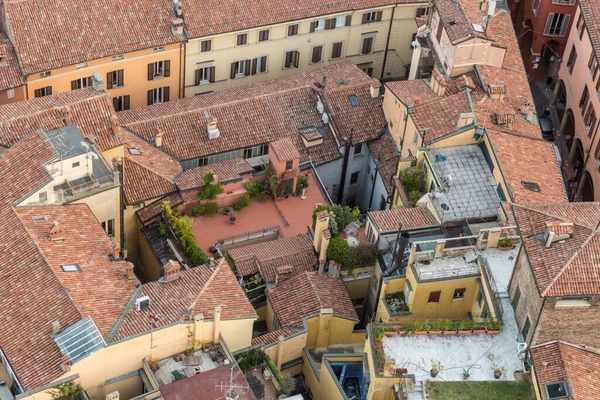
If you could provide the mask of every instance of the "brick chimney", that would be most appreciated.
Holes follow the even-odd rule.
[[[546,230],[544,234],[544,238],[546,246],[546,248],[550,248],[553,243],[557,242],[571,238],[573,233],[574,227],[573,223],[569,222],[546,222]]]
[[[51,241],[57,241],[64,240],[65,238],[62,229],[58,223],[57,221],[54,221],[51,229],[49,233],[48,239]]]
[[[133,263],[129,262],[127,262],[125,270],[127,279],[130,280],[136,279],[136,277],[134,271],[134,267]]]
[[[507,94],[507,89],[505,85],[496,85],[492,84],[487,86],[487,92],[490,98],[501,101],[504,99],[506,92]]]
[[[470,112],[468,113],[462,113],[459,115],[459,119],[457,123],[457,128],[460,128],[471,125],[474,123],[474,113]]]
[[[439,72],[437,68],[434,68],[432,74],[430,82],[431,89],[439,96],[444,96],[446,88],[447,82],[444,76]],[[415,104],[416,106],[416,101]]]
[[[118,243],[114,242],[112,242],[111,247],[111,252],[113,259],[119,259],[120,257],[120,247]]]
[[[171,259],[162,267],[163,271],[163,282],[169,282],[177,280],[180,278],[180,274],[181,266],[177,261]]]
[[[370,87],[370,94],[371,98],[377,98],[379,97],[381,85],[379,81],[375,82],[373,82]]]
[[[163,137],[164,133],[159,128],[158,132],[155,137],[155,143],[156,147],[162,147],[163,139]]]
[[[288,279],[289,278],[293,275],[293,266],[289,265],[283,265],[285,266],[281,266],[276,269],[276,277],[275,284],[276,284],[283,281]]]

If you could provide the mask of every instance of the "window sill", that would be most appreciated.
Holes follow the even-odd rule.
[[[435,304],[439,304],[439,302],[429,302],[426,304],[430,305]]]
[[[159,80],[165,78],[164,75],[154,75],[152,80]]]
[[[456,301],[462,301],[465,299],[463,298],[453,298],[452,302],[453,300],[453,302]]]

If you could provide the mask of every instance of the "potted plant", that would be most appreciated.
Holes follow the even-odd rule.
[[[428,329],[422,321],[415,321],[413,325],[413,329],[415,334],[418,335],[422,335],[426,334]]]
[[[498,334],[501,330],[503,326],[502,321],[498,319],[492,319],[487,321],[486,322],[487,334],[493,335]]]
[[[496,379],[500,379],[501,377],[506,375],[506,368],[500,365],[494,363],[492,366],[492,369],[494,373],[494,378]]]
[[[229,221],[231,225],[235,225],[234,224],[236,220],[235,214],[232,209],[229,214]]]
[[[499,240],[498,245],[499,249],[502,251],[512,250],[515,246],[512,244],[512,240],[508,237],[504,237]]]
[[[377,326],[373,328],[373,334],[377,342],[381,342],[383,337],[383,328],[379,326]]]
[[[228,215],[229,214],[231,210],[230,207],[223,207],[223,209],[222,210],[224,215]]]
[[[473,327],[473,333],[485,333],[487,329],[488,328],[484,325],[480,324],[474,324]]]
[[[443,319],[445,320],[441,321],[442,327],[444,334],[445,335],[456,334],[457,328],[456,324],[452,321],[448,319]]]
[[[397,328],[391,327],[384,327],[383,331],[385,336],[393,336],[397,334],[398,333]]]
[[[430,329],[429,330],[429,334],[432,335],[441,335],[443,331],[443,325],[442,320],[438,320],[434,321]]]
[[[473,328],[473,321],[469,319],[464,319],[459,322],[458,330],[459,334],[469,334],[472,332]]]
[[[404,334],[407,336],[414,332],[414,324],[409,322],[407,323],[405,323],[403,330]]]
[[[467,380],[470,376],[469,369],[463,369],[462,376],[464,380]]]
[[[430,374],[432,378],[435,378],[442,369],[443,368],[441,362],[436,360],[432,360]]]
[[[206,341],[204,342],[202,342],[202,348],[205,353],[208,353],[211,347],[211,343]]]

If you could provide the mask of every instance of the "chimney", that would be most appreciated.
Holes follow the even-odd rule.
[[[215,139],[219,137],[220,136],[220,132],[218,128],[217,121],[218,120],[209,114],[208,110],[204,110],[204,114],[207,122],[207,132],[209,139]]]
[[[114,391],[110,393],[109,393],[105,396],[105,400],[119,400],[120,398],[120,394],[118,391]]]
[[[127,262],[125,270],[127,279],[130,280],[136,279],[134,271],[134,267],[133,263],[129,262]]]
[[[325,229],[321,232],[322,236],[321,245],[319,251],[319,262],[324,264],[326,262],[327,258],[327,252],[331,237],[332,237],[330,229]],[[322,275],[322,271],[320,271],[320,275]]]
[[[437,68],[434,68],[432,74],[430,83],[432,91],[433,90],[439,97],[444,96],[446,88],[447,82],[444,76],[439,72]]]
[[[155,137],[155,143],[156,147],[162,147],[163,141],[163,137],[164,133],[159,128],[158,132]]]
[[[61,366],[64,372],[70,372],[71,370],[71,361],[68,355],[64,354],[63,354],[61,358]]]
[[[120,258],[120,247],[118,243],[114,242],[112,242],[111,247],[111,252],[113,259],[117,260],[118,259]]]
[[[287,279],[293,275],[293,266],[289,265],[283,265],[285,266],[278,267],[276,270],[276,277],[275,284],[276,284],[281,281],[283,281]]]
[[[183,13],[182,10],[182,4],[181,2],[176,0],[175,2],[174,0],[174,8],[175,16],[181,18]]]
[[[92,75],[92,87],[94,91],[99,92],[104,92],[104,82],[102,76],[97,72],[93,72]]]
[[[163,282],[169,282],[177,280],[180,278],[180,274],[181,266],[177,261],[170,259],[163,267]]]
[[[171,24],[171,31],[174,37],[175,36],[182,36],[184,32],[184,23],[183,19],[179,18],[174,20],[173,20]]]
[[[339,277],[339,272],[341,269],[341,264],[340,264],[337,262],[333,261],[329,261],[329,266],[328,275],[331,277]]]
[[[381,84],[380,84],[378,80],[375,84],[375,82],[371,84],[370,89],[370,94],[371,98],[378,98],[380,93]]]
[[[507,94],[507,89],[505,85],[488,85],[487,91],[490,98],[501,101],[504,99],[506,92]]]
[[[474,121],[474,113],[470,112],[468,113],[462,113],[459,115],[459,119],[457,123],[457,128],[461,128],[467,126],[472,125]]]
[[[112,131],[115,136],[120,134],[120,126],[118,118],[116,115],[112,115],[111,118],[111,125]]]
[[[421,98],[419,97],[415,97],[413,100],[413,102],[414,106],[418,106],[421,102]]]
[[[57,320],[52,322],[52,334],[56,334],[60,332],[61,328],[60,322]]]
[[[327,76],[323,76],[322,81],[322,89],[324,90],[326,89],[327,81]]]
[[[550,248],[553,243],[568,239],[572,236],[574,227],[573,223],[569,222],[546,222],[546,230],[544,235],[544,239],[546,246],[546,248]]]
[[[65,238],[64,234],[57,221],[53,221],[53,226],[51,229],[49,233],[49,240],[53,241],[57,241],[64,240]]]
[[[216,306],[214,310],[214,331],[213,342],[215,343],[219,343],[220,326],[221,318],[221,313],[222,309],[221,306]]]

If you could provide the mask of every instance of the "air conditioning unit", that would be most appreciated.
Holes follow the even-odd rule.
[[[141,311],[143,309],[148,308],[150,304],[150,300],[149,296],[144,296],[139,298],[137,298],[135,303],[136,309],[137,311]]]

